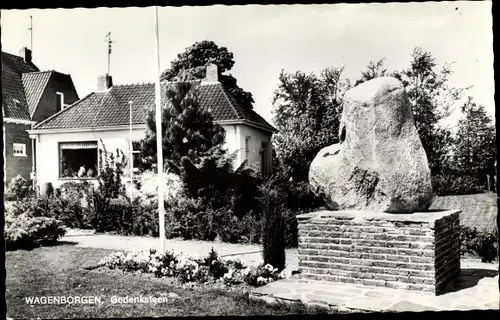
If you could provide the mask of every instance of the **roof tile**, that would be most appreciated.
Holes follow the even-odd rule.
[[[25,90],[25,92],[30,114],[34,114],[33,113],[38,105],[44,91],[49,81],[53,71],[45,71],[41,72],[36,72],[26,73],[22,74],[22,80]]]
[[[13,118],[23,120],[30,120],[30,116],[28,104],[25,93],[22,80],[21,78],[23,73],[40,71],[33,63],[25,63],[21,57],[4,52],[1,53],[2,75],[2,92],[4,101],[3,102],[3,116],[7,118]]]
[[[151,83],[141,84],[119,85],[111,87],[109,91],[92,93],[59,113],[35,126],[35,129],[59,129],[92,128],[102,128],[129,124],[129,101],[133,101],[132,122],[136,124],[146,124],[147,111],[155,107],[155,86]],[[200,107],[210,112],[215,121],[242,120],[253,122],[270,131],[276,131],[270,124],[254,111],[243,107],[241,103],[219,83],[202,84],[198,88]],[[168,83],[162,83],[162,92]]]

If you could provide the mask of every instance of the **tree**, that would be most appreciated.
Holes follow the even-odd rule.
[[[338,142],[338,135],[342,96],[349,86],[348,82],[342,79],[343,68],[326,68],[318,75],[313,73],[309,74],[299,71],[293,74],[287,74],[283,70],[280,74],[278,87],[275,91],[272,101],[273,105],[274,121],[279,133],[275,135],[273,143],[276,150],[276,157],[285,175],[295,181],[307,181],[309,166],[312,161],[321,148]]]
[[[226,154],[222,149],[225,139],[225,132],[223,128],[214,122],[210,113],[201,109],[198,102],[197,87],[197,82],[180,81],[170,83],[162,88],[162,100],[166,102],[162,110],[162,139],[164,162],[164,167],[177,174],[181,173],[179,168],[183,157],[187,157],[195,163],[199,162],[201,157],[211,152],[211,148],[220,148],[219,154]],[[142,170],[151,169],[155,166],[157,161],[156,134],[155,110],[149,110],[146,122],[147,128],[145,137],[141,142],[142,162],[140,166]]]
[[[452,110],[452,106],[460,99],[464,89],[459,89],[448,86],[448,80],[452,72],[450,64],[445,64],[440,70],[431,53],[418,47],[413,50],[411,64],[409,68],[394,72],[392,75],[402,81],[412,105],[414,119],[417,130],[427,155],[432,177],[443,173],[449,165],[451,144],[451,134],[448,129],[440,126],[439,122],[449,116]]]
[[[487,184],[485,180],[487,176],[494,175],[494,165],[496,157],[496,137],[494,125],[492,120],[487,114],[483,105],[479,105],[474,102],[472,97],[469,96],[461,108],[463,115],[462,119],[459,119],[454,148],[454,156],[456,168],[459,174],[463,175],[466,174],[477,177],[482,183],[482,187]]]
[[[225,88],[233,94],[242,103],[250,109],[254,101],[251,93],[243,90],[237,84],[237,80],[230,74],[223,74],[231,70],[235,63],[233,53],[228,51],[227,47],[220,47],[212,41],[206,41],[196,42],[191,46],[186,48],[184,52],[178,54],[177,58],[171,62],[171,67],[163,72],[161,76],[161,80],[167,80],[171,81],[185,71],[191,80],[196,79],[204,79],[206,75],[206,68],[207,64],[212,63],[218,65],[219,76],[219,80]]]
[[[164,86],[162,93],[166,105],[162,110],[162,140],[164,160],[164,167],[169,168],[171,172],[179,175],[183,184],[184,195],[188,197],[201,200],[204,207],[216,210],[224,207],[239,217],[257,206],[259,177],[244,163],[235,170],[233,166],[234,154],[229,154],[224,145],[225,139],[225,130],[218,124],[214,123],[212,116],[208,112],[201,109],[198,102],[198,82],[189,82],[184,79],[178,82],[172,82]],[[141,152],[143,161],[140,167],[144,170],[153,169],[156,164],[156,126],[154,110],[150,110],[147,119],[146,137],[141,142]]]
[[[368,65],[366,66],[366,70],[361,72],[361,77],[357,80],[356,80],[354,85],[356,86],[362,83],[370,80],[375,78],[382,77],[386,76],[388,74],[386,69],[384,67],[385,58],[383,58],[377,61],[370,61]]]

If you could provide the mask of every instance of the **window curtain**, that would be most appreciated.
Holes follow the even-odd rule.
[[[60,144],[60,148],[63,149],[96,149],[98,146],[97,142],[65,142]]]

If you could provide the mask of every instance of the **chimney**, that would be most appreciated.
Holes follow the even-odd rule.
[[[205,80],[208,82],[218,82],[218,66],[215,64],[208,64],[206,68],[206,76]]]
[[[19,51],[19,56],[22,57],[25,63],[31,63],[32,61],[32,51],[26,47],[22,47]]]
[[[98,77],[98,91],[104,91],[112,87],[113,85],[111,76],[107,74],[106,74]]]

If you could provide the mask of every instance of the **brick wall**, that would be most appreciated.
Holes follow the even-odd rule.
[[[5,165],[4,180],[8,184],[15,176],[20,175],[30,182],[30,173],[32,169],[32,151],[31,140],[26,130],[30,129],[29,125],[9,123],[4,123],[4,137],[5,159],[4,157]],[[27,156],[23,157],[19,157],[13,156],[13,143],[24,143],[26,146],[26,150]]]
[[[305,279],[339,282],[413,290],[438,294],[442,292],[447,283],[460,273],[459,210],[449,211],[407,214],[391,214],[360,212],[325,211],[298,216],[299,240],[299,267],[301,271],[300,278]]]

